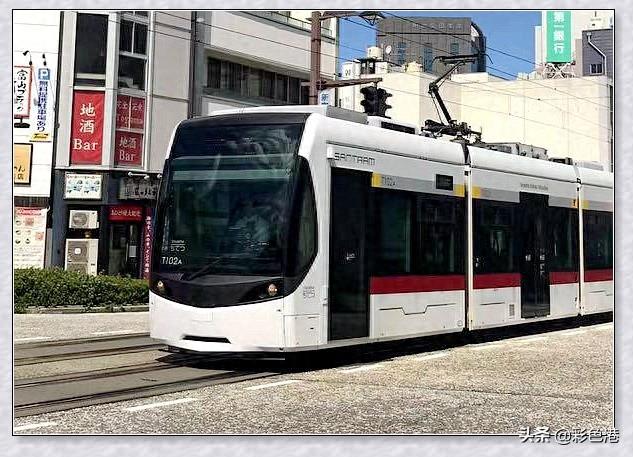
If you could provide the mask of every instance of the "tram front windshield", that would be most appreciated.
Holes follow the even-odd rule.
[[[177,131],[170,159],[167,164],[157,214],[157,246],[155,269],[162,273],[182,273],[182,280],[205,275],[281,275],[290,195],[298,147],[303,126],[299,124],[281,125],[269,125],[209,126],[191,127]]]

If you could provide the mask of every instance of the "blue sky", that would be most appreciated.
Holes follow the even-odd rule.
[[[385,17],[391,17],[392,13],[398,16],[469,17],[480,27],[487,38],[488,54],[493,61],[488,60],[489,72],[508,79],[512,79],[506,72],[515,76],[519,72],[528,72],[533,70],[534,50],[534,26],[541,24],[541,11],[481,11],[453,10],[451,11],[385,11]],[[339,52],[342,59],[339,64],[343,61],[364,56],[358,51],[375,44],[375,30],[367,28],[367,24],[361,18],[351,18],[351,22],[347,20],[340,20],[340,42],[341,46]],[[489,48],[493,48],[528,60],[528,62],[501,54]],[[349,49],[344,46],[357,49]]]

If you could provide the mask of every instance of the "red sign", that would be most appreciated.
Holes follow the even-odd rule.
[[[103,139],[104,99],[105,97],[104,92],[94,91],[75,91],[74,93],[71,131],[70,154],[70,160],[71,164],[101,164]]]
[[[144,130],[145,108],[145,99],[143,98],[124,95],[117,95],[116,112],[116,128],[130,129]]]
[[[114,205],[109,207],[109,221],[121,221],[138,222],[142,221],[143,217],[142,212],[143,214],[142,207],[138,206],[118,205]]]
[[[115,136],[115,165],[142,165],[142,155],[143,135],[138,133],[126,132],[117,130]]]
[[[151,253],[153,233],[153,229],[152,212],[151,208],[147,208],[145,217],[144,222],[143,243],[142,272],[142,277],[147,280],[149,277],[151,262]]]

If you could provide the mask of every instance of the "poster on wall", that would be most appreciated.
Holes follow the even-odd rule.
[[[32,66],[13,66],[13,118],[22,119],[30,117],[30,107],[31,103],[30,99],[32,79]]]
[[[13,254],[13,262],[14,268],[30,268],[28,267],[40,268],[44,268],[46,225],[46,220],[47,208],[15,207],[14,213]]]
[[[103,176],[100,174],[67,173],[65,175],[65,184],[64,199],[101,199],[102,191],[102,180]]]
[[[103,136],[104,102],[105,97],[104,92],[98,91],[75,91],[73,101],[73,109],[71,129],[70,160],[71,164],[101,164],[102,158]]]
[[[114,159],[115,165],[132,166],[142,166],[143,139],[145,112],[145,102],[144,98],[125,95],[117,95],[116,114],[115,151],[115,155]]]
[[[32,154],[33,148],[32,144],[13,143],[13,180],[14,184],[20,184],[29,185],[31,182]]]

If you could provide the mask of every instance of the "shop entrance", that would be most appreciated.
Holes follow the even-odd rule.
[[[139,277],[139,271],[140,239],[141,227],[140,223],[110,222],[109,245],[109,251],[108,274],[113,275],[127,275],[133,277]]]

